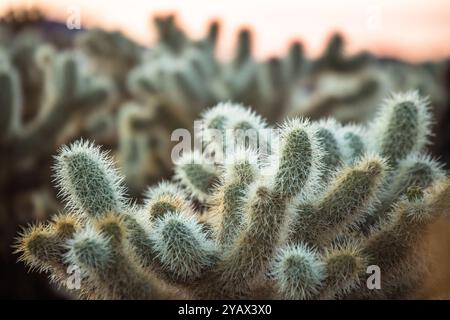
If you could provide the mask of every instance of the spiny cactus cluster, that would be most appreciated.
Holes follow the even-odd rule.
[[[170,117],[178,121],[182,118],[189,126],[204,108],[224,100],[241,101],[258,107],[258,111],[271,119],[277,119],[288,102],[283,100],[288,98],[286,93],[295,85],[301,71],[303,56],[301,45],[297,42],[291,45],[290,53],[285,57],[276,58],[260,63],[256,61],[252,55],[252,38],[249,30],[243,29],[239,32],[235,56],[229,63],[224,63],[218,59],[215,51],[220,27],[218,23],[214,22],[210,25],[205,37],[199,40],[192,40],[176,25],[173,15],[166,18],[157,17],[155,21],[159,37],[159,41],[152,50],[145,54],[142,63],[135,68],[128,77],[130,90],[138,100],[147,103],[151,103],[169,113]],[[271,108],[276,105],[280,108]]]
[[[344,49],[342,37],[337,33],[330,40],[322,56],[311,62],[310,66],[300,79],[299,86],[292,92],[291,107],[286,110],[283,117],[289,117],[302,115],[317,119],[328,116],[332,116],[344,122],[362,122],[369,121],[375,114],[378,103],[392,91],[398,91],[417,90],[422,94],[430,96],[434,108],[433,113],[439,118],[445,104],[446,96],[445,89],[442,85],[444,78],[444,64],[431,65],[427,64],[411,64],[401,61],[386,59],[375,59],[365,53],[361,53],[348,57],[343,55]]]
[[[110,108],[95,107],[95,113],[77,123],[77,117],[71,117],[70,126],[74,135],[92,139],[108,146],[118,153],[129,186],[135,196],[142,191],[143,186],[168,176],[171,170],[169,158],[172,145],[161,138],[180,127],[191,129],[192,123],[206,107],[222,101],[239,101],[252,106],[271,123],[290,117],[305,115],[314,119],[331,114],[340,120],[364,120],[372,115],[373,106],[386,94],[386,90],[411,89],[426,85],[423,91],[432,94],[434,103],[442,94],[435,78],[418,67],[397,66],[393,72],[365,54],[345,55],[343,40],[338,34],[332,37],[323,55],[316,60],[305,58],[301,42],[293,42],[285,56],[273,57],[265,61],[258,61],[252,54],[252,33],[246,29],[240,30],[233,59],[228,62],[221,61],[216,54],[216,46],[221,25],[213,21],[204,38],[197,40],[190,38],[177,24],[174,16],[154,18],[159,40],[152,48],[146,50],[119,33],[99,30],[82,30],[61,42],[57,47],[69,47],[71,54],[82,55],[91,72],[102,75],[115,84],[116,103]],[[0,45],[10,48],[11,60],[19,72],[24,94],[24,116],[28,119],[38,112],[42,98],[43,77],[41,68],[34,63],[36,52],[49,39],[33,29],[26,29],[18,33],[9,35],[4,42],[0,35]],[[398,75],[405,75],[402,79],[394,80]],[[146,119],[135,121],[135,117]]]
[[[433,102],[441,104],[446,97],[442,87],[435,81],[443,75],[425,65],[412,65],[397,61],[379,61],[365,52],[349,56],[345,51],[343,36],[337,33],[331,37],[322,55],[315,59],[305,57],[302,43],[298,41],[292,42],[285,56],[272,57],[264,61],[258,61],[253,55],[253,37],[251,32],[244,28],[239,31],[233,57],[230,61],[224,62],[216,56],[216,46],[220,33],[220,25],[216,22],[211,23],[204,37],[198,40],[190,39],[178,25],[174,16],[154,18],[159,37],[155,45],[129,75],[129,88],[139,100],[151,100],[154,104],[169,105],[171,110],[176,110],[192,120],[196,118],[199,110],[224,100],[238,101],[253,106],[272,123],[285,117],[306,115],[315,119],[328,115],[347,121],[367,120],[372,116],[378,102],[392,90],[417,90],[432,95]]]
[[[154,18],[159,40],[153,48],[144,54],[141,60],[128,74],[128,88],[142,109],[139,114],[149,121],[141,121],[142,126],[131,130],[132,114],[136,114],[138,108],[134,107],[132,112],[123,112],[130,116],[121,118],[119,123],[120,131],[130,133],[125,141],[131,142],[135,145],[152,145],[154,148],[135,149],[121,148],[131,153],[121,154],[121,160],[126,176],[137,174],[141,177],[128,185],[138,191],[147,176],[155,177],[155,171],[168,172],[171,168],[165,160],[170,153],[171,145],[150,137],[156,137],[180,127],[192,129],[192,123],[206,107],[222,101],[239,101],[245,104],[255,106],[256,110],[271,122],[275,122],[287,115],[296,115],[303,113],[295,108],[299,101],[297,94],[302,86],[302,79],[327,71],[336,63],[343,64],[347,63],[347,57],[343,54],[342,46],[336,46],[317,62],[304,59],[302,43],[293,42],[285,56],[276,57],[260,62],[252,54],[252,33],[244,28],[239,31],[234,55],[231,61],[225,62],[218,58],[216,48],[221,26],[216,22],[212,22],[203,38],[196,40],[190,39],[177,24],[174,16]],[[354,71],[362,67],[363,63],[347,70]],[[137,159],[132,163],[127,163],[126,159]],[[318,87],[303,83],[306,88]],[[149,137],[146,142],[142,138],[143,134]],[[156,140],[160,144],[151,143],[150,139]],[[136,166],[137,162],[148,164]],[[306,103],[300,99],[301,105]],[[164,126],[157,125],[164,122]],[[97,35],[98,40],[102,39]]]
[[[221,101],[233,101],[252,106],[272,124],[289,117],[305,116],[314,119],[330,116],[344,122],[354,121],[363,122],[373,117],[378,103],[392,91],[415,90],[431,95],[436,115],[445,101],[445,92],[438,73],[420,65],[414,66],[397,61],[391,62],[379,61],[365,53],[351,55],[345,54],[344,39],[338,34],[332,36],[323,54],[315,60],[304,56],[302,43],[297,41],[291,43],[286,54],[260,61],[253,56],[253,34],[245,27],[239,31],[233,56],[229,61],[222,61],[217,54],[217,44],[220,33],[220,25],[213,21],[202,39],[191,39],[178,25],[174,16],[155,17],[158,41],[142,58],[127,75],[128,88],[135,100],[141,105],[146,118],[151,118],[128,138],[136,137],[136,144],[143,145],[142,132],[151,137],[159,137],[163,132],[182,127],[191,129],[192,123],[205,108]],[[154,176],[155,168],[162,168],[162,172],[170,171],[170,165],[165,160],[172,146],[156,139],[160,145],[147,141],[153,148],[142,149],[137,153],[121,156],[126,176],[133,165],[125,164],[124,158],[138,159],[143,164],[146,157],[153,165],[141,166],[140,177]],[[130,128],[129,119],[125,117],[119,125]],[[140,190],[142,183],[130,183],[133,189]],[[147,179],[148,184],[156,179]],[[130,174],[139,172],[135,169]]]
[[[102,109],[110,106],[114,96],[110,81],[101,78],[86,69],[86,65],[80,55],[72,50],[57,50],[31,32],[14,37],[14,41],[7,45],[0,38],[0,258],[3,264],[2,273],[13,270],[21,275],[3,274],[4,279],[21,279],[22,283],[10,284],[6,280],[2,288],[13,288],[10,293],[22,291],[24,287],[39,288],[37,278],[22,278],[23,271],[15,265],[15,260],[11,253],[11,247],[18,225],[31,218],[47,216],[48,212],[58,210],[58,205],[49,182],[50,174],[51,157],[59,145],[79,136],[87,123],[84,119]],[[41,288],[47,286],[41,281]],[[28,292],[36,292],[35,288]]]
[[[240,105],[228,103],[218,105],[203,114],[202,149],[190,152],[185,150],[176,162],[174,182],[163,182],[146,190],[144,204],[138,205],[127,198],[120,173],[115,169],[110,157],[90,142],[81,140],[62,148],[55,159],[55,178],[68,212],[58,215],[48,224],[28,227],[19,237],[17,247],[20,258],[33,269],[48,272],[59,285],[65,286],[69,280],[68,268],[75,265],[81,269],[81,289],[75,292],[82,298],[97,299],[235,298],[330,299],[365,298],[394,298],[413,297],[426,272],[426,251],[422,240],[427,226],[450,210],[450,182],[440,164],[422,152],[430,134],[430,114],[427,100],[411,92],[395,95],[380,108],[378,116],[367,126],[342,125],[332,119],[313,122],[299,118],[284,121],[276,140],[260,138],[255,146],[247,140],[229,153],[241,129],[259,134],[269,128],[265,120]],[[377,265],[381,271],[381,288],[373,291],[366,284],[368,265]],[[212,139],[211,129],[221,137]]]
[[[222,61],[215,54],[220,25],[213,23],[204,39],[194,40],[177,26],[174,17],[159,17],[155,19],[159,35],[157,43],[149,49],[143,48],[119,33],[96,30],[67,30],[65,24],[51,21],[33,10],[25,12],[13,9],[0,23],[0,49],[6,76],[19,81],[13,96],[7,84],[0,89],[2,115],[0,123],[16,133],[10,134],[0,129],[0,245],[0,256],[13,265],[15,258],[10,255],[10,246],[18,225],[32,218],[44,219],[49,213],[61,210],[49,181],[51,156],[59,145],[81,137],[93,140],[111,150],[113,156],[119,160],[129,192],[140,199],[144,187],[172,174],[171,152],[173,145],[168,138],[173,130],[181,127],[191,129],[192,123],[206,107],[230,99],[252,105],[272,124],[288,116],[306,115],[314,119],[330,113],[340,121],[368,119],[379,100],[389,90],[418,88],[432,97],[433,106],[441,106],[442,95],[438,73],[442,65],[434,62],[426,66],[414,66],[398,61],[387,62],[361,55],[349,56],[345,53],[342,38],[334,36],[322,57],[312,61],[303,55],[301,43],[293,43],[286,55],[260,62],[252,54],[253,34],[241,29],[233,61]],[[108,97],[87,108],[79,108],[74,98],[70,112],[57,112],[45,121],[43,116],[52,114],[54,100],[65,95],[59,90],[71,81],[64,72],[63,60],[74,60],[81,76],[81,92],[106,89]],[[159,90],[141,90],[135,80],[141,77]],[[154,72],[144,73],[151,64],[160,76],[159,81],[154,82]],[[97,80],[99,75],[108,79],[114,86],[106,85]],[[9,105],[10,98],[14,100],[14,109],[2,108]],[[180,81],[174,77],[173,70],[181,73]],[[191,91],[183,89],[188,78]],[[23,144],[25,135],[33,138]],[[14,282],[11,287],[21,287]],[[110,99],[112,91],[116,99]],[[204,210],[202,205],[195,210]]]

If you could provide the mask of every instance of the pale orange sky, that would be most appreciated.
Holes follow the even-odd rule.
[[[347,39],[349,52],[367,49],[374,53],[402,57],[412,61],[439,58],[450,56],[450,0],[310,0],[306,1],[284,0],[0,0],[0,12],[12,6],[37,4],[53,17],[65,20],[69,14],[68,10],[74,6],[80,9],[82,27],[100,26],[110,30],[119,29],[140,43],[151,44],[155,36],[148,18],[156,13],[176,12],[179,20],[192,36],[202,35],[208,22],[215,18],[220,18],[222,25],[220,44],[220,52],[223,57],[228,57],[233,49],[236,31],[242,26],[250,26],[256,31],[255,50],[258,57],[265,57],[285,51],[290,40],[298,38],[304,42],[306,54],[314,57],[321,51],[326,40],[334,29],[342,31]]]

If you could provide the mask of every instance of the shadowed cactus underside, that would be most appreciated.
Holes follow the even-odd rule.
[[[147,190],[145,204],[137,205],[127,200],[120,175],[107,156],[91,143],[80,141],[62,149],[57,157],[56,174],[59,188],[67,204],[68,212],[46,226],[35,226],[25,230],[19,237],[17,251],[29,266],[49,273],[59,284],[64,285],[67,275],[63,272],[67,265],[79,265],[83,271],[82,288],[77,292],[81,298],[100,299],[227,298],[334,299],[363,298],[399,298],[412,297],[426,272],[422,242],[426,227],[450,210],[450,183],[439,163],[422,153],[429,134],[429,113],[426,101],[414,93],[396,94],[384,104],[379,115],[368,126],[342,125],[332,120],[313,122],[303,119],[290,119],[280,126],[279,142],[271,142],[270,154],[260,154],[260,150],[240,146],[220,164],[199,150],[185,153],[176,165],[174,181],[161,183]],[[235,117],[254,125],[257,131],[267,126],[241,105],[223,103],[202,115],[207,127],[227,131],[236,129]],[[369,265],[378,265],[382,273],[381,290],[369,290],[366,286],[366,270]],[[212,139],[204,131],[206,146],[225,142]],[[397,117],[404,112],[410,115],[397,121]],[[58,227],[65,220],[67,228]]]

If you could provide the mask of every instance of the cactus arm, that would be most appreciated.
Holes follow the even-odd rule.
[[[302,241],[315,245],[327,245],[337,237],[338,235],[365,218],[365,215],[375,199],[381,183],[385,170],[385,163],[381,158],[374,156],[363,159],[352,167],[343,169],[337,173],[336,177],[322,198],[312,205],[300,205],[293,226],[293,235],[291,241]]]

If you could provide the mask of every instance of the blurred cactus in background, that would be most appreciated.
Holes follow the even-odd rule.
[[[286,217],[295,212],[317,213],[322,205],[334,210],[334,198],[327,198],[327,189],[339,194],[340,183],[352,178],[352,171],[376,170],[369,165],[374,158],[382,168],[375,199],[360,199],[373,215],[357,207],[353,222],[345,220],[339,228],[356,224],[365,237],[390,215],[402,215],[411,208],[405,199],[417,186],[423,193],[413,205],[430,207],[437,192],[429,190],[442,175],[441,164],[418,152],[424,150],[430,130],[442,132],[433,137],[433,156],[443,156],[448,168],[448,99],[448,62],[436,62],[414,65],[402,61],[375,57],[367,53],[346,54],[343,36],[334,34],[320,57],[312,59],[304,54],[302,42],[293,41],[285,54],[259,61],[253,54],[253,33],[245,28],[238,31],[233,57],[228,61],[220,59],[217,50],[221,25],[214,20],[201,39],[193,39],[181,28],[174,15],[156,16],[153,20],[158,36],[157,42],[147,49],[120,33],[94,29],[68,30],[64,24],[48,20],[40,10],[11,10],[0,19],[0,257],[7,271],[15,268],[10,248],[18,226],[32,220],[45,220],[51,213],[63,210],[51,185],[51,158],[59,145],[68,144],[67,152],[74,149],[73,141],[82,138],[102,145],[111,151],[110,157],[120,164],[123,179],[121,183],[137,201],[132,205],[125,200],[121,210],[114,206],[94,218],[81,218],[73,212],[56,217],[48,227],[38,227],[32,235],[46,246],[41,248],[47,260],[43,263],[33,258],[32,264],[52,273],[57,283],[64,280],[67,261],[61,262],[59,254],[66,252],[65,242],[89,244],[92,251],[82,258],[74,246],[67,255],[79,263],[102,268],[103,260],[94,254],[102,251],[116,264],[111,272],[118,273],[127,268],[123,280],[133,290],[116,293],[118,298],[143,298],[134,291],[138,287],[148,298],[202,296],[202,286],[216,275],[223,283],[224,292],[209,292],[206,297],[230,296],[253,296],[250,292],[233,291],[229,284],[240,282],[235,266],[222,262],[225,256],[237,263],[247,251],[238,246],[235,252],[229,247],[242,236],[241,241],[257,241],[251,237],[260,229],[246,230],[252,218],[248,206],[260,211],[275,207],[281,212],[271,223],[280,227],[262,241],[260,249],[272,253],[270,263],[262,250],[256,253],[260,270],[242,270],[252,273],[239,289],[244,291],[258,283],[270,291],[266,296],[287,298],[342,297],[352,294],[360,274],[347,269],[348,279],[323,278],[350,254],[358,270],[369,262],[364,248],[348,240],[347,229],[334,230],[332,242],[320,245],[308,238],[295,243],[286,240],[284,250],[273,242],[281,236],[290,239],[292,232],[284,229]],[[211,129],[266,129],[277,123],[285,123],[284,130],[314,136],[314,147],[310,151],[311,179],[307,177],[300,151],[296,162],[265,168],[272,158],[265,153],[283,152],[283,145],[269,145],[267,150],[237,150],[234,162],[256,157],[259,165],[247,167],[218,166],[207,161],[196,163],[200,156],[196,153],[186,156],[174,169],[171,155],[175,142],[171,140],[172,131],[181,128],[194,132],[194,122],[200,115]],[[394,102],[387,103],[372,125],[381,101],[392,92],[412,90],[430,97],[431,108],[414,110],[414,106],[405,106],[397,115],[403,125],[400,132],[395,131]],[[110,297],[115,288],[98,288],[96,275],[86,275],[89,284],[81,295],[88,298]],[[286,264],[316,266],[313,271],[300,274],[283,269]],[[173,257],[183,254],[179,248],[193,251],[183,266],[171,265]],[[131,241],[142,244],[133,258],[120,250]],[[33,298],[33,289],[5,277],[11,284],[9,290],[23,290]],[[297,204],[293,199],[309,193],[315,190],[312,203]],[[145,189],[173,175],[180,181]],[[422,106],[429,103],[416,96],[400,96],[396,99],[413,100]],[[308,287],[291,285],[287,279],[304,279]],[[142,206],[151,212],[150,223],[141,219]],[[92,145],[79,142],[77,151],[96,150]],[[257,113],[242,110],[233,103],[249,104]],[[267,203],[258,203],[258,189],[267,194]],[[299,117],[310,118],[318,122],[284,120]],[[252,195],[255,204],[242,200],[242,194]],[[432,128],[429,119],[431,113],[439,126]],[[223,101],[230,101],[212,110],[207,108]],[[179,237],[179,230],[186,230],[187,238]],[[261,270],[268,276],[260,283]],[[292,225],[303,230],[303,222]],[[342,232],[346,234],[342,243],[338,241]],[[283,179],[293,184],[287,189]],[[55,243],[46,248],[48,238]],[[103,167],[107,175],[112,166]],[[268,142],[267,137],[261,137],[261,143]],[[266,179],[267,172],[276,180]]]
[[[142,49],[136,44],[118,32],[108,32],[97,29],[93,29],[79,35],[75,40],[75,46],[81,49],[90,59],[93,69],[102,74],[111,77],[117,84],[124,95],[126,91],[125,88],[126,75],[140,60],[140,56]]]
[[[130,72],[128,79],[130,92],[143,105],[155,110],[155,117],[162,119],[170,129],[180,127],[192,129],[193,122],[201,111],[206,107],[222,101],[233,101],[252,106],[272,124],[287,117],[298,116],[307,116],[313,119],[332,116],[344,122],[364,122],[373,117],[378,103],[392,91],[417,89],[423,94],[429,94],[435,107],[433,112],[440,115],[445,105],[446,93],[439,67],[414,66],[398,61],[381,61],[365,53],[349,57],[345,56],[342,37],[337,33],[332,37],[323,55],[315,60],[310,60],[304,56],[302,43],[296,41],[292,43],[285,57],[275,57],[262,61],[257,61],[252,55],[252,33],[246,29],[239,30],[234,56],[229,62],[222,62],[216,55],[216,46],[221,26],[216,22],[211,23],[205,36],[198,40],[191,40],[177,24],[174,16],[155,17],[154,22],[157,28],[159,39],[153,48],[143,55],[142,63]]]
[[[1,239],[1,257],[6,269],[11,259],[9,254],[14,234],[18,224],[37,216],[45,217],[48,211],[58,209],[49,185],[51,157],[59,144],[69,141],[79,135],[89,114],[111,104],[114,90],[108,79],[101,79],[87,70],[82,58],[75,51],[68,49],[62,51],[55,48],[53,44],[45,42],[42,34],[30,27],[42,20],[30,21],[31,25],[21,20],[16,23],[5,18],[6,24],[0,26],[4,31],[12,33],[0,42],[0,169],[0,201],[2,208]]]
[[[340,34],[335,34],[331,37],[323,55],[315,60],[311,60],[304,56],[302,43],[296,41],[291,44],[285,57],[273,57],[263,61],[257,61],[252,54],[252,32],[246,29],[239,30],[233,58],[225,63],[218,59],[216,52],[216,46],[221,25],[212,21],[204,38],[199,40],[191,40],[177,24],[174,16],[155,17],[159,40],[149,53],[145,55],[142,63],[131,73],[130,80],[131,91],[136,93],[138,97],[156,100],[182,114],[189,115],[194,119],[199,110],[209,105],[226,100],[236,101],[253,106],[272,123],[286,116],[306,115],[316,119],[325,116],[334,116],[344,121],[364,121],[372,117],[377,104],[392,91],[415,89],[430,95],[434,104],[441,107],[445,102],[446,96],[441,68],[430,66],[426,64],[417,66],[394,60],[380,60],[366,53],[362,53],[347,57],[344,51],[344,40]]]
[[[288,98],[302,71],[304,59],[301,44],[297,42],[292,44],[286,57],[274,57],[262,62],[256,61],[252,54],[252,33],[246,29],[239,30],[234,57],[228,62],[223,62],[217,57],[216,46],[221,26],[216,22],[211,23],[204,38],[199,40],[191,40],[177,24],[173,16],[163,17],[156,17],[155,22],[159,36],[159,40],[149,53],[144,56],[143,63],[136,68],[131,74],[129,80],[131,91],[135,93],[138,98],[150,100],[175,113],[178,118],[182,115],[189,118],[191,124],[199,112],[207,106],[226,100],[237,101],[250,105],[257,106],[259,112],[268,117],[272,122],[278,120],[284,110],[289,108]]]
[[[235,298],[329,299],[364,298],[414,298],[428,276],[426,233],[428,227],[450,212],[450,180],[439,163],[422,153],[431,133],[429,102],[414,92],[394,95],[384,103],[377,116],[368,126],[346,126],[332,120],[315,122],[299,118],[289,120],[280,126],[279,144],[271,146],[269,154],[261,154],[262,145],[251,148],[244,144],[234,145],[235,140],[209,139],[206,126],[204,149],[193,151],[185,150],[176,163],[174,182],[163,182],[148,189],[143,205],[136,205],[127,198],[122,177],[114,167],[112,159],[93,144],[82,140],[61,148],[56,158],[55,173],[57,185],[66,203],[67,212],[46,225],[31,226],[21,233],[16,249],[28,266],[48,273],[63,287],[67,282],[66,268],[73,265],[81,267],[83,277],[78,297],[93,299]],[[234,119],[252,124],[259,137],[267,127],[264,121],[240,105],[225,103],[210,110],[202,117],[206,124],[220,123],[221,132],[237,130]],[[366,268],[373,264],[381,269],[381,290],[370,290],[366,283]],[[227,150],[222,162],[205,152],[211,145]],[[273,140],[258,140],[270,145]]]

